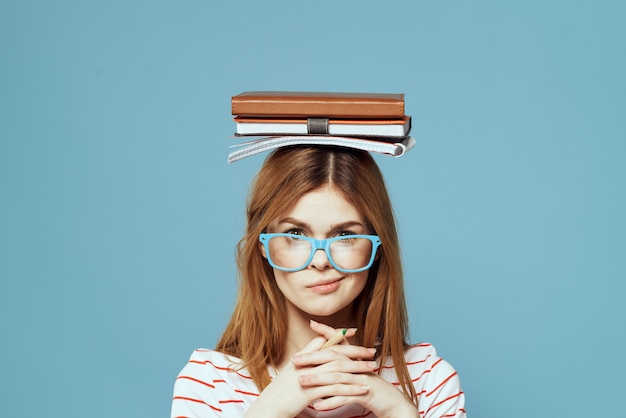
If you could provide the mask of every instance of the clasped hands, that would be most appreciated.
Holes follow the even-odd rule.
[[[374,413],[379,417],[418,417],[417,409],[404,396],[398,389],[375,373],[378,366],[375,360],[376,349],[348,344],[346,340],[327,349],[321,349],[326,342],[337,334],[337,330],[326,325],[311,321],[311,329],[320,335],[309,342],[306,347],[294,355],[289,362],[263,391],[249,409],[246,417],[256,417],[293,418],[308,406],[318,411],[334,409],[347,404],[358,404]],[[344,337],[349,338],[355,335],[357,329],[348,329]]]

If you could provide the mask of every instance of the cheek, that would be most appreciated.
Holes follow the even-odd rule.
[[[284,272],[279,270],[273,269],[273,273],[275,282],[283,294],[287,291],[290,287],[289,273]],[[293,280],[290,281],[293,282]]]
[[[364,271],[366,272],[357,273],[353,275],[354,284],[354,288],[358,290],[358,294],[360,294],[366,286],[368,279],[368,271]]]

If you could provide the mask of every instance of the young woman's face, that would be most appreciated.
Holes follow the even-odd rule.
[[[302,271],[290,272],[274,269],[275,281],[287,300],[289,313],[298,312],[314,317],[330,317],[337,314],[350,312],[351,305],[364,288],[367,280],[368,271],[353,273],[344,273],[337,270],[330,263],[324,250],[317,250],[311,262]],[[321,239],[344,235],[372,233],[368,229],[365,220],[359,211],[331,186],[325,186],[302,196],[290,210],[269,225],[268,233],[291,233],[304,235],[312,238]]]

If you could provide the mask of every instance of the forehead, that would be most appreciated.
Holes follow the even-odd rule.
[[[293,206],[280,216],[281,220],[285,218],[292,218],[309,223],[320,223],[335,224],[350,221],[355,221],[363,223],[363,215],[351,202],[347,200],[341,192],[331,186],[325,186],[306,193],[297,200]]]

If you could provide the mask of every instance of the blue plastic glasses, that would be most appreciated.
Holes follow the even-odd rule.
[[[282,271],[291,272],[303,270],[311,263],[317,250],[324,250],[330,263],[336,270],[346,273],[356,273],[364,271],[370,268],[374,262],[377,250],[381,243],[380,238],[375,235],[351,235],[341,236],[320,240],[301,235],[285,233],[261,233],[259,239],[264,247],[269,264],[274,268]]]

